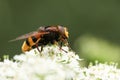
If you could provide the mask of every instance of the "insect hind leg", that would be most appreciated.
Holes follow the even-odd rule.
[[[38,44],[35,45],[40,54],[41,57],[42,55],[42,53],[41,53],[43,50],[43,45],[41,45],[41,49],[40,50]]]

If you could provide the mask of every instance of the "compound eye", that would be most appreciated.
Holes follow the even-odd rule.
[[[38,41],[36,40],[38,39],[34,36],[32,36],[33,43],[34,42]]]

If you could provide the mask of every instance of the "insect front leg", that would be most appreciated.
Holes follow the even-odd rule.
[[[59,49],[64,51],[64,52],[68,53],[66,50],[62,49],[63,42],[60,42],[60,45]]]
[[[72,50],[68,41],[66,39],[66,46],[70,49],[68,50]]]

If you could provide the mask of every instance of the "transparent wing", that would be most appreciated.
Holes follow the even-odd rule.
[[[33,32],[28,33],[20,36],[14,39],[9,41],[10,42],[20,40],[25,39],[31,36],[34,36],[39,33],[37,31],[33,31]]]

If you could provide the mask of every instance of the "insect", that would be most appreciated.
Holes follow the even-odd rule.
[[[22,52],[25,52],[30,50],[34,48],[37,48],[40,53],[43,49],[43,45],[44,46],[48,44],[58,44],[61,50],[65,51],[66,53],[66,51],[62,49],[62,46],[63,44],[68,46],[68,36],[69,38],[68,33],[69,35],[67,28],[59,25],[55,26],[45,26],[39,27],[37,31],[34,31],[23,35],[16,38],[10,41],[23,40],[21,39],[26,39],[23,43],[22,48]],[[41,46],[41,49],[38,48],[38,46]]]

